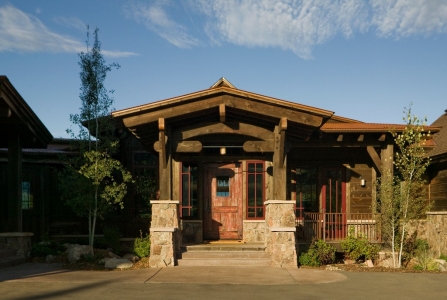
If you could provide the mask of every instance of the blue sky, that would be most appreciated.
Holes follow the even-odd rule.
[[[182,0],[147,1],[89,0],[66,1],[46,0],[0,0],[0,75],[6,75],[22,96],[55,137],[68,137],[64,130],[70,127],[69,114],[78,112],[80,106],[78,52],[85,51],[86,26],[98,27],[103,53],[108,63],[117,62],[122,67],[109,73],[105,83],[106,87],[114,90],[115,109],[122,109],[206,89],[223,76],[240,89],[333,111],[339,116],[377,123],[402,123],[403,109],[413,103],[413,113],[420,117],[427,116],[429,125],[447,109],[447,1],[443,0],[340,0],[336,1],[318,0]]]

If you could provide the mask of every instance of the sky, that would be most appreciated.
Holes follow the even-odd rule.
[[[86,50],[87,24],[91,30],[98,28],[102,52],[107,63],[118,63],[121,67],[108,73],[105,83],[106,88],[114,91],[114,108],[118,110],[165,99],[209,88],[223,76],[239,89],[332,111],[339,116],[374,123],[403,123],[404,109],[411,106],[413,114],[432,123],[447,110],[447,0],[239,0],[83,0],[69,1],[47,0],[0,0],[0,75],[6,75],[14,86],[55,138],[69,137],[65,130],[72,127],[69,115],[79,113],[80,104],[79,53]]]

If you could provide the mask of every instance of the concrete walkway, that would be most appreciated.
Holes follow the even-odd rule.
[[[413,274],[391,273],[354,272],[327,271],[307,269],[294,269],[263,267],[183,267],[114,271],[77,271],[65,270],[56,264],[27,264],[0,270],[0,299],[121,299],[125,298],[132,299],[261,299],[382,299],[447,299],[447,274]]]

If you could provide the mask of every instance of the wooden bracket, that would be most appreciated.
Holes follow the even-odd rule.
[[[343,134],[339,134],[341,135],[338,135],[337,140],[337,142],[342,142],[343,140]]]
[[[381,173],[382,171],[382,162],[379,156],[375,150],[374,147],[370,146],[367,146],[367,151],[376,167],[378,172]]]
[[[219,106],[219,110],[220,122],[223,123],[226,121],[226,109],[225,104],[220,104]]]
[[[279,141],[278,145],[279,149],[279,157],[280,167],[283,167],[284,165],[285,153],[285,139],[287,127],[287,118],[283,118],[285,117],[281,118],[279,125]]]
[[[357,141],[361,142],[364,141],[364,134],[360,134],[357,140]]]
[[[8,106],[7,108],[0,108],[0,117],[10,117],[11,115],[11,110]]]
[[[386,134],[382,134],[378,140],[382,142],[385,141],[386,137]]]

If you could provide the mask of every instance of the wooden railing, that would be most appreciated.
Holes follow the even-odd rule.
[[[296,235],[297,241],[305,241],[309,242],[313,239],[321,239],[327,241],[336,241],[341,240],[347,237],[351,229],[356,237],[362,236],[373,242],[381,242],[380,227],[380,214],[364,213],[303,213],[301,218],[297,218],[296,223]]]

